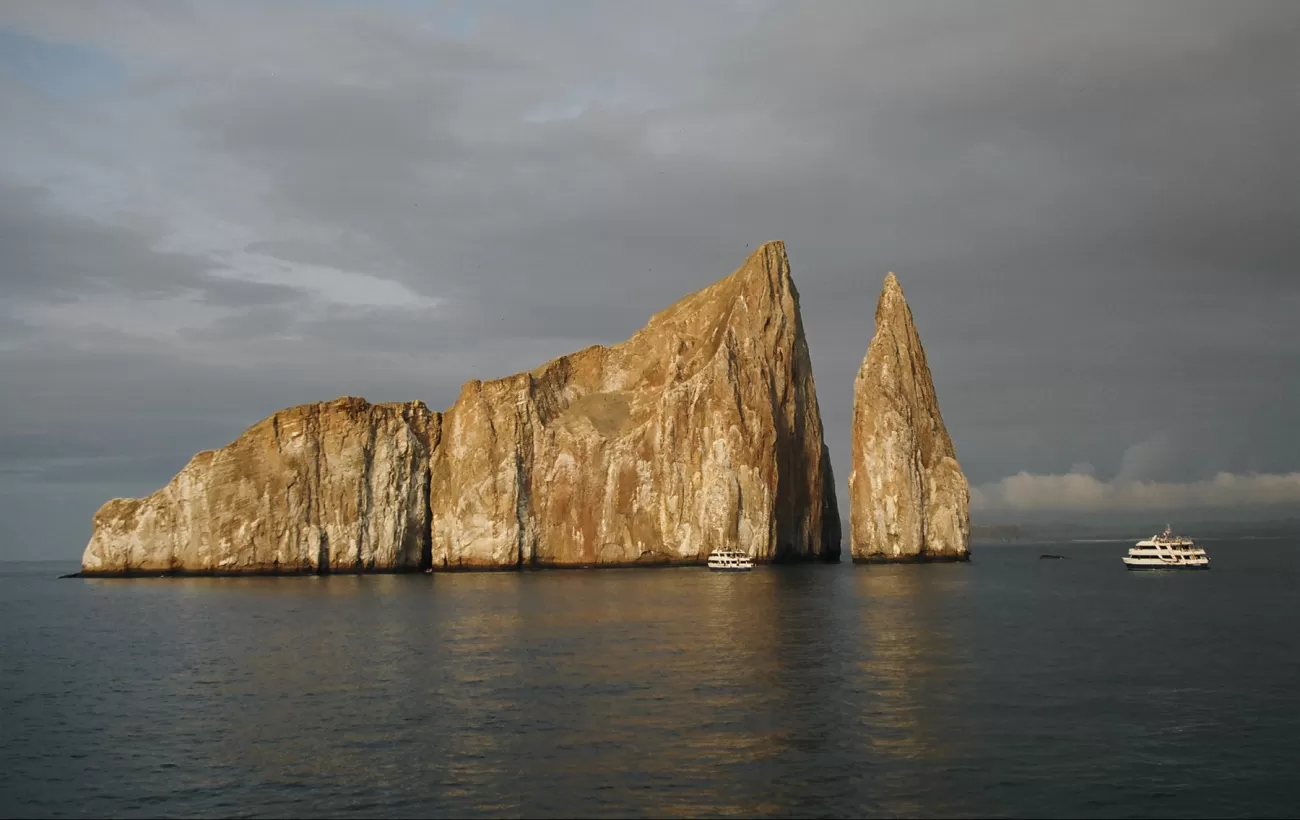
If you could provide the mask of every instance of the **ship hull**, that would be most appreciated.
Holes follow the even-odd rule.
[[[1202,571],[1209,570],[1211,565],[1207,564],[1131,564],[1126,561],[1125,564],[1126,569],[1132,571]]]

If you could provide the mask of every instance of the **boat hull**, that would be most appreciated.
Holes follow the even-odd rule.
[[[713,572],[747,572],[752,570],[753,566],[738,566],[716,567],[710,566],[709,570]]]
[[[1125,562],[1126,569],[1132,571],[1205,571],[1210,569],[1210,564],[1133,564]]]

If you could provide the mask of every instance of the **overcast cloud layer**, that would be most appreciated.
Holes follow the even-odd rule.
[[[0,557],[76,557],[84,546],[94,509],[108,497],[152,492],[199,450],[221,445],[276,408],[348,394],[449,406],[465,379],[503,376],[583,346],[625,339],[658,309],[732,271],[758,242],[785,239],[799,288],[834,467],[847,479],[853,378],[869,341],[881,279],[896,270],[912,305],[959,458],[972,482],[976,520],[1004,521],[1023,511],[1300,510],[1300,160],[1300,3],[934,2],[902,3],[197,3],[6,3],[0,6],[0,538]]]

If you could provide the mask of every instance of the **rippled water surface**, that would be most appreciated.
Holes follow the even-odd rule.
[[[57,580],[62,564],[0,564],[0,815],[73,816],[596,816],[1289,816],[1300,808],[1300,542],[1206,542],[1216,567],[1206,574],[1125,573],[1119,544],[1001,546],[978,549],[971,565],[761,568],[749,574],[713,574],[697,568],[324,578]],[[1073,560],[1038,560],[1045,550]]]

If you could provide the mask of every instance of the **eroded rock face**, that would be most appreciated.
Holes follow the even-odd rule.
[[[346,398],[283,410],[253,426],[228,447],[197,454],[169,484],[145,499],[114,499],[95,514],[93,535],[81,561],[85,573],[152,573],[174,571],[205,573],[278,573],[415,569],[428,547],[428,458],[438,439],[438,416],[420,403],[371,405],[362,399]]]
[[[560,357],[533,371],[491,382],[470,381],[449,411],[433,414],[420,403],[374,406],[355,398],[283,411],[256,425],[225,449],[199,454],[170,484],[145,500],[113,500],[100,509],[82,567],[86,573],[157,571],[220,572],[437,569],[701,562],[716,548],[741,548],[759,560],[839,559],[839,519],[798,301],[783,243],[767,243],[732,275],[668,308],[628,341]]]
[[[855,383],[852,469],[849,480],[851,552],[855,562],[892,561],[967,560],[969,556],[969,489],[940,413],[930,372],[905,296],[893,272],[886,279],[875,316],[876,329]]]

